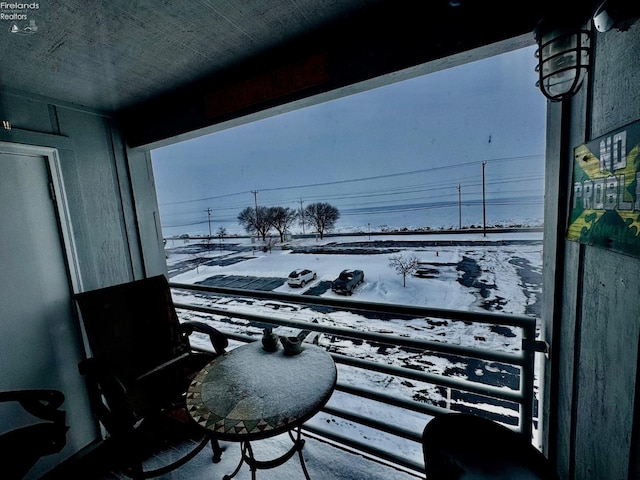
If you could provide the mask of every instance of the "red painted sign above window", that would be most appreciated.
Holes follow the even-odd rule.
[[[272,69],[215,91],[208,94],[205,99],[206,109],[206,116],[211,119],[256,106],[275,99],[327,82],[329,78],[327,67],[327,54],[318,54],[298,63],[290,64]]]

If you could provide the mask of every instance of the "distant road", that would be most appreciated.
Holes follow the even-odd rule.
[[[401,235],[437,235],[460,234],[482,234],[486,232],[487,234],[506,233],[540,233],[544,231],[543,227],[510,227],[506,228],[487,228],[485,232],[483,228],[467,229],[433,230],[411,230],[376,232],[370,232],[365,231],[355,232],[344,232],[340,233],[336,232],[328,233],[324,233],[324,238],[359,236],[373,237],[378,236]],[[167,237],[167,240],[205,240],[208,236],[174,236],[172,237]],[[251,239],[250,235],[232,235],[224,238],[225,241],[231,241],[237,239]],[[296,239],[308,238],[312,239],[317,237],[317,234],[293,234],[291,238]],[[211,240],[219,240],[218,237],[212,236]]]

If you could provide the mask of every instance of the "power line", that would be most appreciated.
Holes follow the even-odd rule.
[[[406,196],[407,192],[402,192],[402,198],[388,198],[382,199],[382,195],[375,193],[342,194],[340,195],[320,196],[323,200],[340,201],[337,206],[347,216],[346,209],[352,209],[352,207],[369,209],[379,205],[378,213],[415,210],[415,208],[407,208],[407,205],[413,205],[411,201],[423,201],[430,198],[443,200],[447,198],[453,198],[454,193],[436,192],[441,188],[419,189],[411,192],[416,195]],[[521,204],[511,197],[508,201],[498,203],[496,195],[517,194],[519,198],[528,193],[535,194],[540,190],[533,188],[518,188],[497,191],[489,196],[487,191],[485,197],[485,205]],[[194,218],[190,221],[181,221],[167,222],[167,217],[177,217],[183,220],[188,214],[197,215],[199,211],[192,212],[179,212],[168,215],[162,215],[164,227],[187,226],[205,223]],[[236,206],[221,206],[217,208],[217,212],[222,212],[218,219],[222,221],[230,222],[236,219],[235,215],[225,216],[224,211],[233,211],[243,207],[241,204]],[[492,185],[514,183],[511,181],[485,181],[485,185]],[[536,196],[539,200],[522,204],[542,204],[543,198],[541,194]],[[278,205],[283,202],[277,200],[270,202],[265,202],[264,206]],[[465,206],[481,202],[471,199],[461,203]],[[461,183],[461,188],[466,185],[478,185],[482,182],[467,182],[467,184]],[[433,190],[434,195],[419,195],[426,190]],[[357,202],[345,203],[344,200],[357,200]],[[392,194],[385,192],[384,197]],[[372,201],[364,201],[369,198]],[[432,204],[429,208],[433,208]]]
[[[416,204],[407,203],[399,205],[383,205],[379,207],[362,207],[363,204],[343,205],[340,210],[341,216],[365,216],[408,212],[436,210],[446,208],[455,208],[458,201],[453,199],[448,201],[426,202]],[[538,196],[532,196],[516,198],[486,198],[486,205],[491,206],[527,206],[544,205],[544,200],[541,194]],[[189,222],[163,223],[163,227],[168,228],[172,228],[201,225],[206,224],[206,220],[201,220]],[[462,202],[462,207],[467,207],[482,206],[482,199],[469,199]],[[233,216],[218,216],[217,218],[220,223],[232,223],[237,221],[237,217]],[[516,193],[523,193],[519,191]]]
[[[314,195],[307,195],[306,201],[321,200],[335,202],[344,215],[355,215],[359,212],[363,215],[390,213],[446,207],[440,202],[422,203],[429,198],[442,200],[453,197],[454,193],[450,190],[452,186],[458,188],[458,218],[461,225],[461,209],[463,205],[474,205],[473,200],[462,202],[461,191],[464,187],[468,198],[480,194],[478,187],[482,186],[483,222],[486,226],[486,205],[503,205],[509,203],[514,204],[512,199],[503,203],[495,196],[513,192],[520,196],[527,192],[539,192],[534,188],[537,180],[543,181],[544,175],[532,174],[507,173],[489,181],[485,176],[485,168],[488,160],[462,163],[456,165],[435,167],[407,172],[333,182],[317,183],[318,186],[341,184],[363,180],[388,178],[447,169],[482,163],[482,179],[468,176],[468,168],[464,173],[465,180],[456,182],[453,178],[443,181],[429,175],[429,181],[417,182],[407,179],[413,183],[374,189],[370,186],[365,189],[364,185],[348,192],[330,193],[318,193]],[[162,204],[161,215],[165,227],[193,226],[204,224],[195,217],[203,210],[191,210],[179,212],[166,212],[166,206],[186,204],[191,202],[186,201],[169,204]],[[218,202],[215,208],[221,222],[233,222],[238,218],[224,213],[246,208],[246,203],[241,201],[222,204]],[[270,199],[261,201],[265,207],[279,205],[287,201],[272,195]],[[497,186],[503,184],[517,184],[517,190],[498,188],[493,193],[487,192],[487,186]],[[257,196],[259,190],[251,190],[242,193],[252,193],[257,214],[258,207]],[[533,156],[524,156],[491,160],[495,162],[530,158]],[[228,194],[210,198],[220,199],[233,197],[240,194]],[[289,190],[291,187],[278,187],[266,191]],[[517,204],[530,205],[539,204],[543,201],[537,201]],[[301,197],[298,201],[302,212],[304,202]],[[208,218],[210,223],[211,208],[207,208]],[[175,218],[175,222],[166,222],[171,217]],[[358,203],[346,203],[349,199]],[[211,236],[211,226],[209,222],[209,229]]]
[[[377,189],[374,193],[369,190],[349,193],[327,194],[310,195],[306,198],[313,200],[331,201],[378,199],[386,203],[411,200],[419,197],[403,197],[406,195],[428,192],[436,193],[439,198],[450,196],[447,192],[453,185],[453,181],[442,182],[437,180],[433,182],[391,187],[387,189]],[[500,179],[486,181],[485,185],[490,186],[528,182],[527,184],[545,179],[543,175],[515,175],[500,176]],[[162,208],[162,218],[166,219],[178,217],[183,218],[190,215],[196,217],[200,215],[201,209],[172,212],[167,212]],[[236,211],[246,207],[246,203],[236,202],[238,203],[218,204],[215,209],[219,212]],[[473,193],[473,187],[480,186],[482,181],[470,180],[457,183],[462,188],[466,188]],[[516,192],[521,193],[539,191],[532,188],[524,189],[520,186],[515,190],[500,190],[500,193]],[[283,202],[279,198],[265,203],[265,206],[278,205]],[[383,197],[400,197],[404,198],[396,200]],[[364,204],[376,202],[360,202]],[[422,194],[420,198],[425,198]]]
[[[409,175],[415,175],[421,173],[425,173],[434,172],[439,170],[452,169],[490,162],[494,163],[501,162],[519,160],[524,160],[543,157],[543,153],[534,155],[528,155],[513,157],[506,157],[494,159],[472,161],[463,163],[449,165],[445,165],[410,171],[373,176],[356,178],[326,182],[322,182],[300,185],[263,188],[262,191],[276,191],[305,188],[343,184],[381,179],[385,179]],[[249,192],[245,191],[233,193],[210,197],[199,198],[195,199],[161,203],[160,205],[173,205],[219,199],[249,193],[258,194],[253,190]]]
[[[250,192],[246,191],[241,191],[243,192],[238,192],[209,197],[187,200],[178,201],[174,202],[167,202],[161,203],[158,205],[173,205],[191,203],[203,201],[214,200],[229,197],[242,195]]]

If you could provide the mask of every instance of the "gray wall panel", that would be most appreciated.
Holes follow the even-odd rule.
[[[574,406],[574,394],[573,387],[575,370],[576,342],[577,321],[575,313],[577,308],[579,284],[578,272],[580,253],[580,247],[577,243],[567,242],[565,253],[565,267],[566,277],[564,282],[561,308],[562,316],[560,331],[561,343],[557,358],[560,385],[564,387],[559,390],[557,407],[558,411],[558,432],[559,440],[557,453],[560,472],[567,472],[571,469],[572,457],[571,445],[572,429],[572,410]]]
[[[627,478],[631,432],[633,421],[633,403],[635,388],[639,326],[640,294],[637,276],[640,269],[640,260],[593,248],[586,248],[581,304],[582,314],[580,360],[578,367],[579,390],[577,397],[579,408],[576,412],[576,479]]]
[[[636,22],[627,32],[620,32],[615,29],[596,37],[594,63],[594,69],[598,74],[594,76],[593,83],[591,119],[591,137],[595,138],[605,134],[610,131],[640,119],[640,81],[638,80],[640,72],[640,41],[640,22]]]
[[[109,123],[103,117],[83,114],[78,111],[65,108],[58,108],[58,116],[61,133],[70,137],[73,142],[74,154],[73,158],[63,158],[62,165],[69,196],[69,206],[74,227],[78,236],[76,244],[85,290],[123,282],[133,279],[122,201],[120,197],[120,189],[117,166],[114,157]]]

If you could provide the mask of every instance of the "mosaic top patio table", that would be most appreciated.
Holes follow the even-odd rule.
[[[337,376],[335,363],[327,352],[316,346],[304,344],[302,352],[293,355],[285,353],[281,347],[275,352],[265,351],[259,341],[233,349],[217,358],[202,369],[194,379],[187,392],[187,406],[191,416],[201,426],[209,430],[211,435],[220,440],[240,442],[241,460],[232,474],[223,476],[224,480],[229,480],[237,474],[244,462],[248,464],[255,480],[256,470],[272,468],[283,464],[298,452],[304,476],[310,480],[302,454],[304,441],[301,437],[301,425],[316,414],[328,401],[335,387]],[[250,442],[278,435],[287,432],[294,443],[290,450],[278,458],[267,461],[256,460]]]

